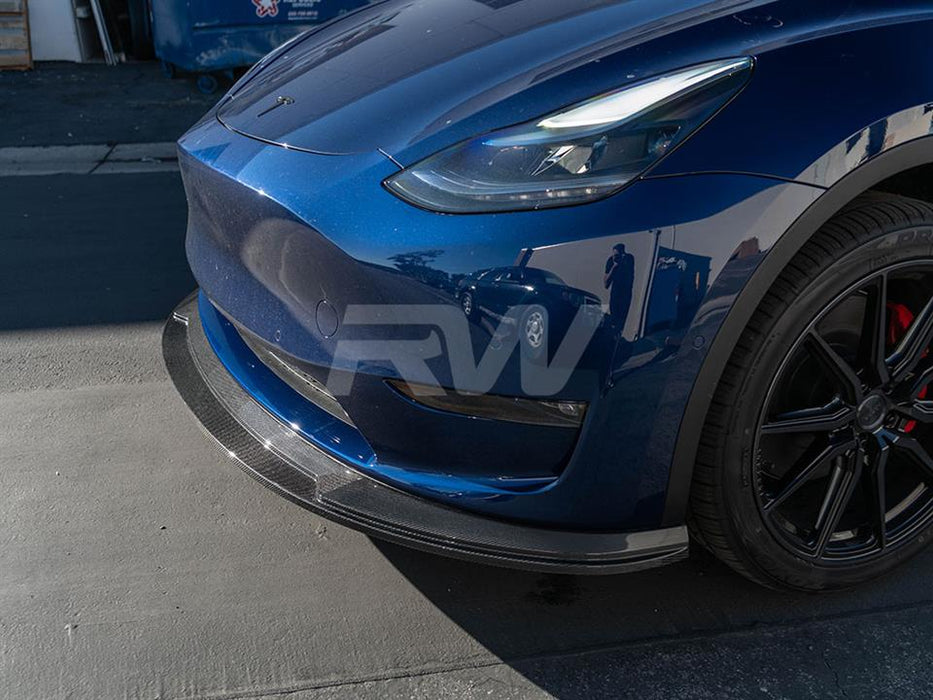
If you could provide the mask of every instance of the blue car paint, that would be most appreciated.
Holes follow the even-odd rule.
[[[567,69],[588,64],[622,47],[753,4],[741,1],[676,0],[567,2],[555,0],[502,8],[495,2],[411,0],[379,4],[314,34],[269,66],[260,81],[252,81],[233,91],[237,99],[220,109],[220,117],[230,127],[318,153],[360,153],[380,148],[398,157],[413,144],[437,135],[445,140],[428,144],[431,152],[490,129],[522,121],[606,90],[604,67],[580,77],[565,76]],[[253,107],[279,95],[315,95],[315,100],[300,110],[281,110],[261,116]],[[629,67],[612,77],[612,88],[640,76]]]
[[[712,175],[644,181],[619,194],[627,214],[620,222],[616,201],[552,212],[567,225],[541,228],[534,213],[478,217],[440,217],[408,207],[379,186],[386,161],[366,158],[316,156],[265,146],[209,123],[189,137],[210,158],[212,171],[230,172],[224,180],[201,180],[201,167],[182,157],[192,203],[189,255],[195,274],[207,295],[242,324],[309,365],[327,366],[341,334],[326,340],[315,334],[312,311],[323,293],[342,315],[348,303],[420,303],[439,300],[437,291],[397,274],[387,275],[392,254],[445,245],[423,221],[439,221],[449,225],[445,250],[479,268],[510,265],[522,248],[543,248],[571,267],[551,269],[567,281],[580,276],[579,265],[598,283],[612,243],[629,238],[661,235],[669,246],[713,251],[707,241],[715,241],[714,279],[744,239],[757,237],[764,243],[788,211],[801,212],[821,191],[816,188],[745,176]],[[655,412],[681,412],[690,383],[667,384],[677,373],[699,365],[704,353],[690,341],[682,355],[668,355],[627,373],[602,397],[603,382],[580,380],[578,392],[567,396],[594,402],[577,452],[562,469],[534,459],[532,466],[545,472],[489,472],[494,454],[477,461],[472,475],[479,480],[543,476],[559,470],[560,482],[544,492],[518,494],[503,488],[500,499],[449,496],[450,502],[494,515],[541,523],[567,520],[583,527],[646,527],[659,517],[667,472],[662,451],[646,449],[655,437]],[[424,472],[451,473],[454,456],[476,454],[504,433],[527,455],[535,454],[529,428],[489,425],[485,435],[438,426],[435,435],[402,419],[400,398],[364,376],[355,380],[363,387],[375,383],[384,396],[365,391],[353,395],[347,409],[386,466]],[[304,221],[271,200],[268,194],[299,180],[329,181],[327,170],[343,160],[359,163],[364,173],[352,187],[323,188]],[[664,348],[670,335],[686,334],[682,327],[641,341],[653,354]],[[744,223],[731,240],[723,238],[717,212]],[[711,338],[723,310],[713,306],[703,316],[703,333]],[[602,241],[575,241],[577,234],[591,230],[603,231]],[[410,460],[416,445],[432,443],[421,462]],[[264,212],[256,224],[243,231],[244,217]],[[201,216],[201,200],[220,206]],[[253,172],[260,178],[246,191],[237,183],[250,182]],[[325,239],[306,227],[313,223],[316,230],[334,232]],[[476,432],[477,422],[458,418]],[[503,376],[503,382],[515,381],[515,374]],[[517,464],[513,457],[496,466]],[[517,385],[500,393],[521,392]],[[220,149],[212,138],[227,140]],[[392,377],[391,365],[381,370]]]
[[[199,315],[208,341],[227,369],[258,403],[305,439],[363,473],[428,496],[444,496],[450,498],[489,499],[503,497],[506,493],[525,492],[547,488],[554,483],[555,478],[521,479],[492,478],[486,479],[466,479],[448,474],[435,474],[408,470],[378,462],[371,448],[357,430],[311,403],[279,379],[252,353],[233,324],[216,309],[202,291],[198,296]]]
[[[915,69],[926,61],[933,9],[928,2],[642,2],[553,2],[507,15],[474,1],[442,2],[384,2],[316,32],[292,47],[264,71],[262,81],[250,81],[232,92],[238,98],[221,110],[221,118],[232,127],[298,148],[330,153],[363,152],[381,148],[405,166],[474,135],[524,121],[650,75],[728,56],[753,55],[759,62],[748,92],[701,132],[708,146],[689,150],[697,156],[675,166],[688,152],[684,147],[658,173],[717,171],[764,173],[795,179],[840,143],[877,121],[928,102],[930,85]],[[280,93],[311,101],[301,110],[278,110],[257,120],[258,106]],[[769,144],[789,131],[800,142],[796,148],[774,151]],[[495,26],[496,34],[470,31],[470,26]],[[884,91],[865,89],[873,83],[884,83]]]
[[[531,249],[533,267],[544,267],[576,287],[599,294],[604,262],[617,241],[636,251],[637,284],[626,321],[632,341],[622,362],[611,340],[600,334],[561,396],[591,402],[584,428],[561,450],[561,437],[493,422],[437,416],[408,406],[381,381],[397,374],[391,363],[369,365],[357,375],[362,389],[342,401],[384,467],[378,478],[460,507],[506,519],[575,529],[634,530],[659,526],[678,430],[707,349],[750,275],[793,222],[849,171],[885,149],[929,134],[930,77],[916,40],[932,26],[917,16],[931,11],[920,3],[741,3],[711,3],[672,16],[662,3],[593,3],[594,8],[548,22],[516,12],[513,36],[534,35],[540,58],[515,36],[458,47],[400,81],[392,65],[377,71],[364,47],[367,41],[413,40],[408,26],[442,29],[445,18],[478,3],[450,0],[442,13],[424,2],[384,3],[353,15],[347,24],[371,22],[392,10],[395,25],[333,51],[350,62],[345,68],[373,78],[372,99],[349,99],[314,119],[317,65],[293,80],[291,67],[315,52],[327,57],[327,42],[348,28],[338,22],[303,39],[245,82],[218,108],[225,123],[254,137],[236,134],[210,114],[180,141],[182,168],[192,207],[188,243],[189,260],[204,293],[226,313],[312,371],[330,366],[346,326],[330,339],[317,332],[313,310],[326,298],[342,317],[349,304],[459,304],[452,280],[484,268],[508,267]],[[652,73],[712,58],[754,54],[757,67],[749,86],[714,119],[635,184],[600,202],[564,209],[491,215],[445,216],[410,207],[383,189],[380,182],[404,165],[477,133],[515,123]],[[651,309],[671,307],[670,284],[650,284],[665,258],[679,252],[701,268],[708,259],[709,288],[660,324],[650,324]],[[297,103],[278,110],[274,124],[260,127],[249,114],[286,89]],[[893,78],[881,92],[866,86],[866,69],[879,64],[893,71],[911,64],[911,80]],[[496,393],[521,395],[517,366],[509,366]],[[548,487],[522,492],[503,483],[547,478]],[[510,44],[517,56],[496,75],[487,74]],[[414,268],[397,263],[423,251],[440,251]],[[604,32],[585,48],[584,36],[597,15]],[[443,356],[433,367],[439,383],[449,385]],[[608,32],[604,12],[627,19]],[[831,120],[817,97],[833,95]],[[517,463],[509,448],[522,444],[526,458]],[[298,149],[342,152],[346,155],[319,155]],[[265,141],[288,141],[285,149]],[[416,100],[411,85],[423,85]]]
[[[375,457],[370,447],[354,429],[309,402],[282,382],[259,360],[253,355],[231,322],[216,310],[203,292],[198,297],[199,311],[205,334],[213,350],[223,361],[228,371],[235,376],[256,401],[306,439],[323,449],[339,455],[341,459],[359,469],[365,469],[373,464]]]

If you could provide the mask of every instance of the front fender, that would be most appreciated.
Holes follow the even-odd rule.
[[[873,158],[916,139],[927,137],[933,128],[933,52],[928,39],[933,28],[933,19],[907,16],[881,18],[842,33],[817,36],[785,45],[761,46],[756,53],[756,73],[742,92],[714,119],[650,172],[652,176],[705,172],[741,172],[767,175],[828,188]]]
[[[767,292],[794,255],[819,228],[855,197],[895,174],[933,162],[933,137],[923,137],[890,148],[844,175],[796,218],[778,238],[747,280],[732,304],[705,358],[683,413],[672,462],[663,519],[663,523],[684,522],[698,445],[707,413],[718,382],[739,337]]]

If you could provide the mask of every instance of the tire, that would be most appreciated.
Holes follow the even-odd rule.
[[[208,73],[203,73],[197,76],[196,84],[200,93],[207,95],[213,95],[219,90],[220,82],[215,75]]]
[[[461,308],[467,318],[469,319],[473,318],[476,314],[475,300],[471,292],[467,291],[462,294],[460,298],[460,302]]]
[[[740,574],[769,587],[811,591],[846,588],[880,576],[920,551],[933,534],[933,502],[924,489],[933,490],[933,464],[923,443],[933,446],[933,425],[915,419],[927,390],[918,386],[933,376],[933,353],[928,350],[933,330],[933,313],[922,313],[933,306],[933,208],[927,203],[895,196],[870,193],[855,200],[820,229],[793,258],[765,296],[736,345],[717,388],[705,422],[693,477],[688,523],[696,540]],[[909,491],[913,478],[931,486]],[[918,328],[910,345],[907,328]],[[901,297],[919,311],[911,313]]]
[[[172,63],[165,60],[160,60],[160,69],[163,76],[168,79],[175,79],[177,76],[177,70],[176,66]]]

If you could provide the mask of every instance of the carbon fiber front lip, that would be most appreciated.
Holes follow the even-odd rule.
[[[685,526],[635,533],[583,533],[529,527],[486,518],[454,509],[393,489],[362,475],[304,440],[267,412],[240,387],[213,352],[202,329],[195,295],[182,302],[166,325],[163,334],[163,356],[174,385],[206,431],[235,463],[269,488],[292,501],[327,518],[376,537],[426,551],[501,566],[559,573],[611,574],[639,570],[680,560],[687,556],[688,538]]]

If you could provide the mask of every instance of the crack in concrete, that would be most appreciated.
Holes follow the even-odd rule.
[[[91,175],[118,174],[174,171],[178,168],[175,142],[156,142],[152,143],[95,144],[59,146],[0,147],[0,177],[42,176],[64,174]]]

